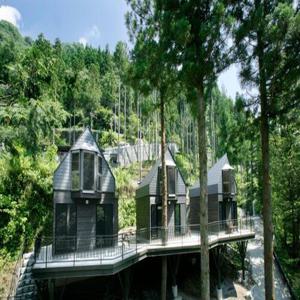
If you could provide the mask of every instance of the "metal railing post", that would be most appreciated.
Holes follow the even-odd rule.
[[[136,246],[136,254],[137,252],[137,230],[135,234],[136,240],[135,238]]]
[[[74,254],[73,257],[73,266],[75,266],[76,252],[75,238],[73,238],[74,240],[73,239],[74,244],[73,253]]]
[[[124,258],[124,242],[123,233],[121,236],[122,250],[122,261]]]
[[[48,245],[46,245],[46,255],[45,266],[47,269],[47,265],[48,253]]]

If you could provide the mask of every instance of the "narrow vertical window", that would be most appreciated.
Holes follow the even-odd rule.
[[[78,152],[73,152],[72,155],[71,160],[72,158],[72,190],[79,190],[80,188],[80,153]]]
[[[223,170],[222,173],[223,189],[223,193],[231,193],[232,191],[232,171],[230,170]]]
[[[162,168],[160,167],[158,167],[157,180],[157,191],[159,195],[162,195],[162,183],[163,185],[162,178]]]
[[[175,167],[169,167],[167,168],[167,172],[168,190],[168,194],[173,196],[176,195],[176,171]]]
[[[94,153],[84,152],[83,169],[83,190],[88,191],[94,191],[95,183],[95,157]]]
[[[70,251],[74,251],[76,243],[76,206],[72,204],[56,204],[55,223],[55,252],[60,253]]]
[[[101,184],[102,168],[103,166],[102,165],[103,161],[102,163],[102,157],[98,156],[97,159],[98,157],[97,166],[97,170],[96,183],[96,187],[97,191],[101,191]]]

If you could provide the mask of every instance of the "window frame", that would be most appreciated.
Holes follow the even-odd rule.
[[[75,151],[71,151],[71,190],[74,191],[79,191],[81,188],[81,156],[80,150],[73,150]],[[73,154],[78,154],[78,171],[73,171]],[[73,183],[73,172],[74,172],[78,173],[79,181],[78,187],[74,188]]]
[[[231,195],[233,192],[233,170],[229,169],[227,170],[222,170],[222,190],[223,194],[227,195]],[[224,186],[227,185],[228,189],[228,191],[225,191]],[[226,176],[228,176],[227,180],[224,180]]]
[[[76,237],[77,233],[77,207],[75,204],[69,203],[56,203],[55,206],[55,236],[58,237]],[[59,224],[58,223],[58,215],[59,207],[64,209],[66,213],[66,218],[64,226],[63,226],[65,230],[63,234],[59,234],[58,229]],[[71,225],[72,209],[74,209],[75,215],[73,222],[74,220],[74,229],[73,227],[74,233],[70,232],[72,228]]]
[[[178,175],[176,166],[167,166],[167,191],[168,197],[176,197],[177,191],[177,177]],[[169,178],[169,170],[174,170],[174,193],[169,193],[169,181],[170,183]]]
[[[92,151],[86,150],[81,150],[82,154],[81,164],[82,170],[81,174],[82,178],[81,183],[82,192],[85,193],[94,193],[96,189],[95,190],[96,186],[95,173],[96,171],[95,164],[96,166],[95,162],[97,154],[98,153],[96,153]],[[84,162],[85,164],[84,155],[86,154],[84,153],[93,155],[94,159],[93,166],[94,170],[93,175],[93,185],[92,189],[84,189],[84,175],[85,177],[84,170]]]
[[[102,189],[102,183],[103,167],[103,159],[101,155],[97,154],[97,167],[95,172],[96,174],[95,173],[96,183],[96,191],[100,192]],[[99,170],[99,161],[101,161],[101,170]]]

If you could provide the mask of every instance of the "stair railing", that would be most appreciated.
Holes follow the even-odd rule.
[[[10,300],[15,298],[16,290],[17,288],[20,275],[21,268],[22,266],[23,256],[25,248],[25,242],[23,241],[21,245],[21,247],[18,253],[17,260],[15,264],[10,283],[9,294],[8,292],[7,300]]]

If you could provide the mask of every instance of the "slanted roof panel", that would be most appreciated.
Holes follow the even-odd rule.
[[[155,163],[149,172],[143,179],[138,188],[139,189],[147,185],[149,185],[151,184],[153,179],[157,177],[155,175],[157,172],[159,166],[160,168],[161,164],[161,158],[157,159]],[[166,165],[167,166],[176,166],[175,162],[171,154],[169,149],[167,149],[165,153]]]
[[[211,168],[208,172],[208,186],[214,185],[219,183],[221,179],[222,174],[222,170],[224,166],[228,166],[231,168],[232,168],[229,164],[227,154],[224,154]],[[200,185],[198,180],[190,189],[190,195],[192,195],[192,197],[199,196],[200,192]]]
[[[97,145],[90,129],[88,128],[87,127],[84,131],[72,147],[71,150],[86,150],[95,152],[100,153],[100,150]]]

